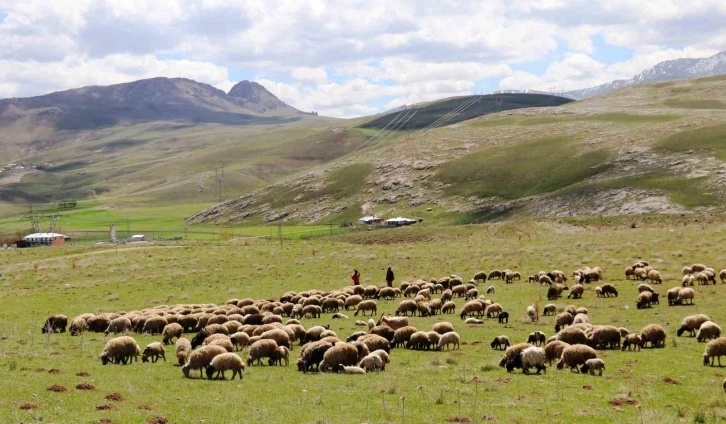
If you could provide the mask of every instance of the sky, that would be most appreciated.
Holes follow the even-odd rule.
[[[339,118],[368,115],[399,106],[451,96],[491,92],[500,89],[570,90],[589,87],[617,79],[627,79],[662,61],[686,57],[707,57],[726,49],[726,0],[601,0],[491,0],[467,1],[245,0],[0,0],[0,98],[31,96],[90,85],[106,85],[159,76],[192,78],[226,91],[243,79],[257,81],[284,101],[301,110]]]

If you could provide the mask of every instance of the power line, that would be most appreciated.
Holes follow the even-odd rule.
[[[366,141],[365,144],[368,144],[378,140],[382,137],[389,128],[393,123],[394,126],[404,118],[409,115],[410,111],[405,113],[401,112],[391,121],[382,129],[376,133],[373,137]]]
[[[416,135],[422,133],[423,133],[436,126],[446,118],[450,116],[455,115],[460,111],[477,101],[478,97],[475,96],[463,103],[458,106],[446,114],[440,117],[436,120],[424,128],[420,130],[415,133]]]
[[[378,142],[386,141],[392,137],[394,133],[395,132],[399,131],[417,112],[418,111],[414,111],[406,120],[399,124],[399,125],[386,135],[378,140]]]

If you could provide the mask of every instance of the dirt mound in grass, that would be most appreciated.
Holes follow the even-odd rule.
[[[99,420],[99,424],[113,424],[113,421],[111,419],[107,418],[102,418]]]
[[[38,368],[34,371],[39,372],[44,372],[46,371],[45,368]]]
[[[110,394],[105,397],[106,400],[116,401],[120,402],[125,400],[123,396],[116,392]]]
[[[58,385],[55,385],[51,386],[47,389],[48,391],[57,392],[67,392],[68,390],[68,389],[62,386]]]
[[[95,387],[87,383],[81,383],[76,386],[76,389],[81,390],[95,390]]]
[[[638,402],[634,399],[628,395],[624,394],[622,394],[617,397],[609,402],[610,404],[614,406],[633,405],[633,406],[638,405]]]
[[[679,383],[675,380],[669,377],[665,377],[663,380],[663,382],[669,384],[678,385]]]
[[[79,373],[78,371],[75,375],[79,377],[86,377],[90,376],[89,372],[81,371]]]
[[[471,423],[471,422],[468,418],[464,417],[453,417],[445,419],[446,422],[461,423]]]
[[[115,406],[110,404],[103,404],[105,405],[100,405],[96,407],[96,410],[115,410],[119,409]]]
[[[168,424],[169,422],[165,417],[161,416],[158,416],[148,421],[147,424]]]
[[[26,403],[21,405],[20,404],[20,409],[23,410],[32,410],[38,408],[36,407],[38,406],[33,403]]]
[[[56,368],[53,368],[48,371],[49,374],[61,374],[61,372],[60,370]]]
[[[136,409],[143,410],[153,410],[153,408],[151,406],[147,405],[141,405]]]

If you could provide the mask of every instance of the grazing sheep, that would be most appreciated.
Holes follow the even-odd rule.
[[[721,281],[721,283],[726,283],[726,269],[722,269],[719,273],[719,277]]]
[[[162,334],[164,328],[168,323],[165,317],[158,316],[153,316],[148,318],[144,324],[141,333],[147,333],[153,335],[158,334]]]
[[[415,301],[407,299],[403,299],[399,304],[395,312],[395,315],[400,316],[398,315],[408,316],[410,312],[413,317],[418,309]]]
[[[533,345],[526,343],[520,343],[508,347],[505,351],[504,354],[498,363],[498,367],[499,366],[503,368],[506,366],[506,363],[513,359],[518,353]]]
[[[616,288],[616,287],[611,284],[605,284],[601,285],[602,297],[612,297],[610,296],[618,297],[618,292]]]
[[[704,314],[694,314],[696,315],[691,315],[684,318],[681,323],[681,326],[677,332],[677,336],[681,336],[685,331],[688,331],[691,337],[696,336],[696,332],[702,325],[704,322],[711,321],[710,317]]]
[[[642,341],[639,334],[629,334],[623,339],[622,346],[621,350],[624,351],[627,347],[628,351],[635,349],[640,352]]]
[[[652,293],[647,291],[645,291],[640,293],[636,301],[636,305],[637,309],[649,308],[651,307],[652,297]]]
[[[47,318],[42,327],[41,330],[43,334],[48,333],[57,333],[55,332],[65,333],[67,325],[68,320],[66,316],[61,314],[57,314]]]
[[[313,326],[306,330],[305,334],[300,344],[303,344],[314,341],[317,341],[321,339],[321,334],[325,331],[329,329],[324,326]]]
[[[369,330],[368,334],[375,334],[385,338],[386,339],[392,342],[395,331],[389,327],[385,325],[379,325]]]
[[[500,324],[507,323],[508,323],[509,315],[509,313],[507,312],[500,312],[497,317]]]
[[[620,330],[616,327],[609,325],[599,325],[588,335],[588,345],[596,349],[620,349],[621,345],[621,339]]]
[[[70,325],[69,331],[71,336],[75,336],[80,334],[84,332],[89,328],[87,324],[86,319],[92,317],[94,314],[83,314],[73,318]]]
[[[190,341],[184,337],[181,337],[176,340],[175,347],[176,355],[179,365],[182,366],[186,363],[192,350]]]
[[[500,313],[502,313],[503,309],[501,305],[497,303],[494,303],[486,307],[485,312],[487,318],[499,317]],[[501,319],[500,322],[501,324]]]
[[[628,267],[626,268],[625,269],[625,278],[627,279],[631,279],[632,276],[634,280],[635,278],[635,271],[633,267]]]
[[[595,375],[596,370],[601,377],[605,368],[605,364],[603,360],[599,358],[594,358],[592,359],[588,359],[585,363],[581,370],[582,373],[589,372],[590,375]]]
[[[191,370],[200,369],[200,378],[203,378],[203,373],[215,357],[228,352],[222,346],[209,345],[200,348],[192,352],[187,362],[182,367],[182,371],[185,377],[189,379]]]
[[[493,270],[488,274],[487,279],[490,280],[491,280],[495,278],[501,279],[503,274],[502,275],[502,271],[497,270]]]
[[[681,289],[681,287],[673,287],[667,291],[667,295],[668,303],[671,306],[677,304],[678,299],[678,295]]]
[[[557,334],[557,339],[571,345],[582,344],[587,344],[588,340],[587,336],[583,330],[575,326],[571,326],[564,329]]]
[[[647,277],[652,283],[656,284],[662,284],[662,280],[660,272],[656,270],[650,270],[647,275]]]
[[[352,334],[346,338],[346,342],[350,343],[351,342],[355,341],[359,338],[368,333],[364,332],[365,331],[359,331]]]
[[[511,372],[516,368],[521,368],[524,374],[529,374],[529,368],[536,368],[536,375],[543,371],[546,373],[546,364],[545,366],[546,355],[543,348],[531,346],[518,353],[509,361],[505,365],[507,372]]]
[[[165,348],[160,342],[154,342],[147,345],[143,351],[142,356],[142,362],[147,363],[150,357],[152,363],[157,363],[159,356],[166,362],[165,353]]]
[[[383,350],[377,350],[369,353],[376,355],[380,357],[384,365],[386,365],[390,363],[390,357],[388,353]]]
[[[273,353],[271,357],[269,358],[268,363],[269,366],[277,365],[282,366],[282,362],[285,361],[285,366],[289,366],[289,355],[290,351],[287,347],[283,346],[279,346]]]
[[[239,375],[240,381],[243,377],[243,372],[245,369],[245,365],[242,359],[237,354],[228,352],[215,356],[206,368],[206,373],[209,380],[216,378],[226,379],[224,372],[230,370],[234,371],[230,380],[234,380],[235,376]],[[216,371],[216,376],[214,375]]]
[[[543,309],[543,316],[551,315],[555,315],[556,313],[557,308],[556,305],[552,304],[547,304]]]
[[[495,294],[495,290],[496,290],[495,286],[491,285],[493,286],[489,286],[486,291],[487,294]],[[725,270],[721,272],[726,272],[726,270]]]
[[[690,286],[694,286],[695,282],[696,281],[694,276],[692,275],[684,275],[682,278],[681,286],[684,287]]]
[[[627,328],[623,327],[618,328],[618,329],[620,333],[621,338],[623,338],[627,337],[630,333],[630,332]]]
[[[480,282],[486,282],[488,276],[486,272],[484,271],[480,271],[476,273],[475,273],[473,278],[472,278],[475,282],[479,283]]]
[[[707,269],[707,266],[706,266],[702,264],[693,264],[691,267],[692,273],[696,273],[701,272]]]
[[[567,297],[568,299],[573,298],[577,299],[581,298],[584,292],[584,286],[581,284],[576,284],[571,287],[570,292]]]
[[[643,348],[647,347],[647,343],[651,343],[651,348],[661,347],[661,348],[665,347],[666,333],[664,329],[660,325],[654,324],[649,324],[642,329],[640,334],[641,342],[641,347]]]
[[[162,340],[165,345],[171,344],[171,343],[174,338],[178,338],[182,336],[183,332],[183,327],[178,323],[172,323],[166,325],[162,331]]]
[[[577,366],[585,365],[587,360],[597,358],[597,354],[594,349],[586,345],[577,344],[567,347],[563,350],[561,358],[557,365],[557,370],[562,370],[566,365],[572,371],[580,372]]]
[[[298,360],[298,370],[306,373],[311,370],[312,367],[318,368],[319,364],[322,360],[325,352],[334,345],[331,343],[322,341],[318,341],[307,344],[301,349],[300,356]]]
[[[132,331],[132,323],[128,318],[124,317],[120,317],[114,319],[110,321],[109,325],[105,331],[105,334],[108,335],[109,333],[118,334],[123,334]]]
[[[550,366],[552,366],[552,362],[559,359],[562,355],[563,350],[571,345],[561,340],[556,340],[547,343],[544,348],[546,360],[547,360]]]
[[[384,325],[394,330],[405,327],[409,325],[409,321],[407,317],[396,317],[388,315],[383,315],[378,321],[376,325]]]
[[[685,267],[683,268],[682,269],[682,275],[689,275],[693,273],[693,269],[690,267]]]
[[[484,321],[481,320],[476,318],[468,318],[465,320],[465,324],[484,324]]]
[[[503,350],[509,347],[511,344],[507,336],[503,335],[502,335],[495,337],[491,344],[492,349],[497,350]]]
[[[653,293],[654,291],[654,290],[650,285],[646,284],[639,284],[637,288],[639,294],[640,293],[647,291]]]
[[[237,332],[230,336],[230,340],[236,350],[243,348],[249,343],[250,337],[249,335],[243,332]]]
[[[373,334],[366,334],[357,340],[367,345],[366,346],[369,348],[369,351],[374,351],[380,349],[390,353],[390,344],[388,340],[383,337]]]
[[[424,350],[428,348],[429,344],[429,339],[427,333],[422,331],[418,331],[410,336],[406,344],[406,349],[420,350]]]
[[[255,361],[260,365],[262,365],[261,358],[270,358],[276,350],[278,346],[275,340],[271,339],[261,339],[251,344],[247,360],[247,366],[252,366]]]
[[[545,334],[546,333],[544,333],[540,331],[536,331],[531,333],[528,337],[527,342],[535,346],[539,346],[544,345],[547,338]]]
[[[135,360],[138,360],[138,357],[141,353],[140,348],[134,339],[129,336],[121,336],[109,340],[105,345],[101,355],[102,364],[105,365],[110,362],[117,364],[124,364],[131,363]]]
[[[683,304],[687,299],[689,304],[693,304],[693,300],[695,297],[695,293],[693,289],[689,288],[681,288],[679,291],[678,296],[675,303],[673,304]]]
[[[703,342],[707,340],[716,339],[721,336],[721,328],[715,323],[711,321],[707,321],[702,324],[697,333],[696,338],[698,342]]]
[[[703,364],[708,365],[715,366],[715,361],[717,358],[719,366],[722,366],[720,361],[720,357],[726,355],[726,337],[722,337],[710,341],[706,344],[705,349],[703,356]]]
[[[376,326],[376,322],[371,319],[370,318],[367,322],[367,325],[370,331],[372,329]]]
[[[355,374],[361,375],[366,374],[366,371],[362,368],[358,366],[345,366],[341,364],[337,369],[338,372],[341,373],[352,375],[357,375]]]
[[[223,347],[227,352],[231,352],[234,351],[234,346],[228,336],[224,336],[213,340],[208,343],[204,344],[207,345],[214,345]]]
[[[344,309],[347,310],[358,305],[359,303],[363,301],[363,300],[362,296],[358,295],[352,295],[345,300]]]
[[[589,320],[587,315],[583,313],[578,313],[574,316],[573,320],[573,324],[576,324],[589,323]]]
[[[358,359],[358,351],[356,347],[348,343],[340,342],[342,343],[337,343],[331,348],[326,351],[323,356],[323,360],[319,363],[318,370],[321,372],[332,372],[339,369],[342,366],[356,366]]]
[[[526,313],[529,318],[530,318],[531,322],[534,322],[538,320],[537,314],[534,305],[529,305],[526,310]]]
[[[561,330],[560,329],[572,324],[574,319],[573,315],[567,312],[563,312],[556,317],[555,326],[555,332],[559,332]]]
[[[698,272],[700,273],[696,274],[695,279],[699,284],[700,285],[708,285],[709,283],[709,275],[704,272]]]
[[[474,300],[466,303],[461,310],[460,317],[463,321],[468,316],[476,315],[477,317],[481,317],[484,312],[484,306],[480,301]]]
[[[455,331],[453,326],[454,325],[449,322],[443,321],[442,322],[438,322],[433,325],[433,331],[437,332],[437,333],[442,335],[446,333]]]
[[[275,340],[278,346],[284,346],[288,348],[292,347],[289,334],[282,329],[277,328],[263,332],[260,336],[261,339],[270,339]],[[321,339],[328,336],[336,336],[334,332],[330,332],[328,329],[319,334]]]
[[[455,311],[456,305],[454,301],[449,300],[443,305],[442,310],[442,314],[446,314],[449,313],[453,314]]]
[[[395,330],[394,335],[392,341],[392,347],[398,347],[405,346],[409,340],[412,334],[413,334],[419,331],[413,326],[407,326]]]
[[[455,331],[451,331],[441,335],[440,339],[437,345],[437,349],[440,350],[445,346],[447,351],[449,350],[449,346],[453,344],[453,350],[458,350],[460,347],[460,336]]]
[[[365,370],[365,372],[378,371],[385,371],[385,365],[381,357],[375,354],[370,354],[361,359],[358,365],[361,368]]]

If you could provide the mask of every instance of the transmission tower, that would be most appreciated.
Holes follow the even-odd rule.
[[[40,225],[42,218],[49,218],[49,226],[47,232],[53,232],[56,226],[57,220],[58,218],[64,216],[55,212],[34,212],[32,203],[30,204],[28,213],[23,218],[29,219],[33,228],[37,232],[41,232]]]

